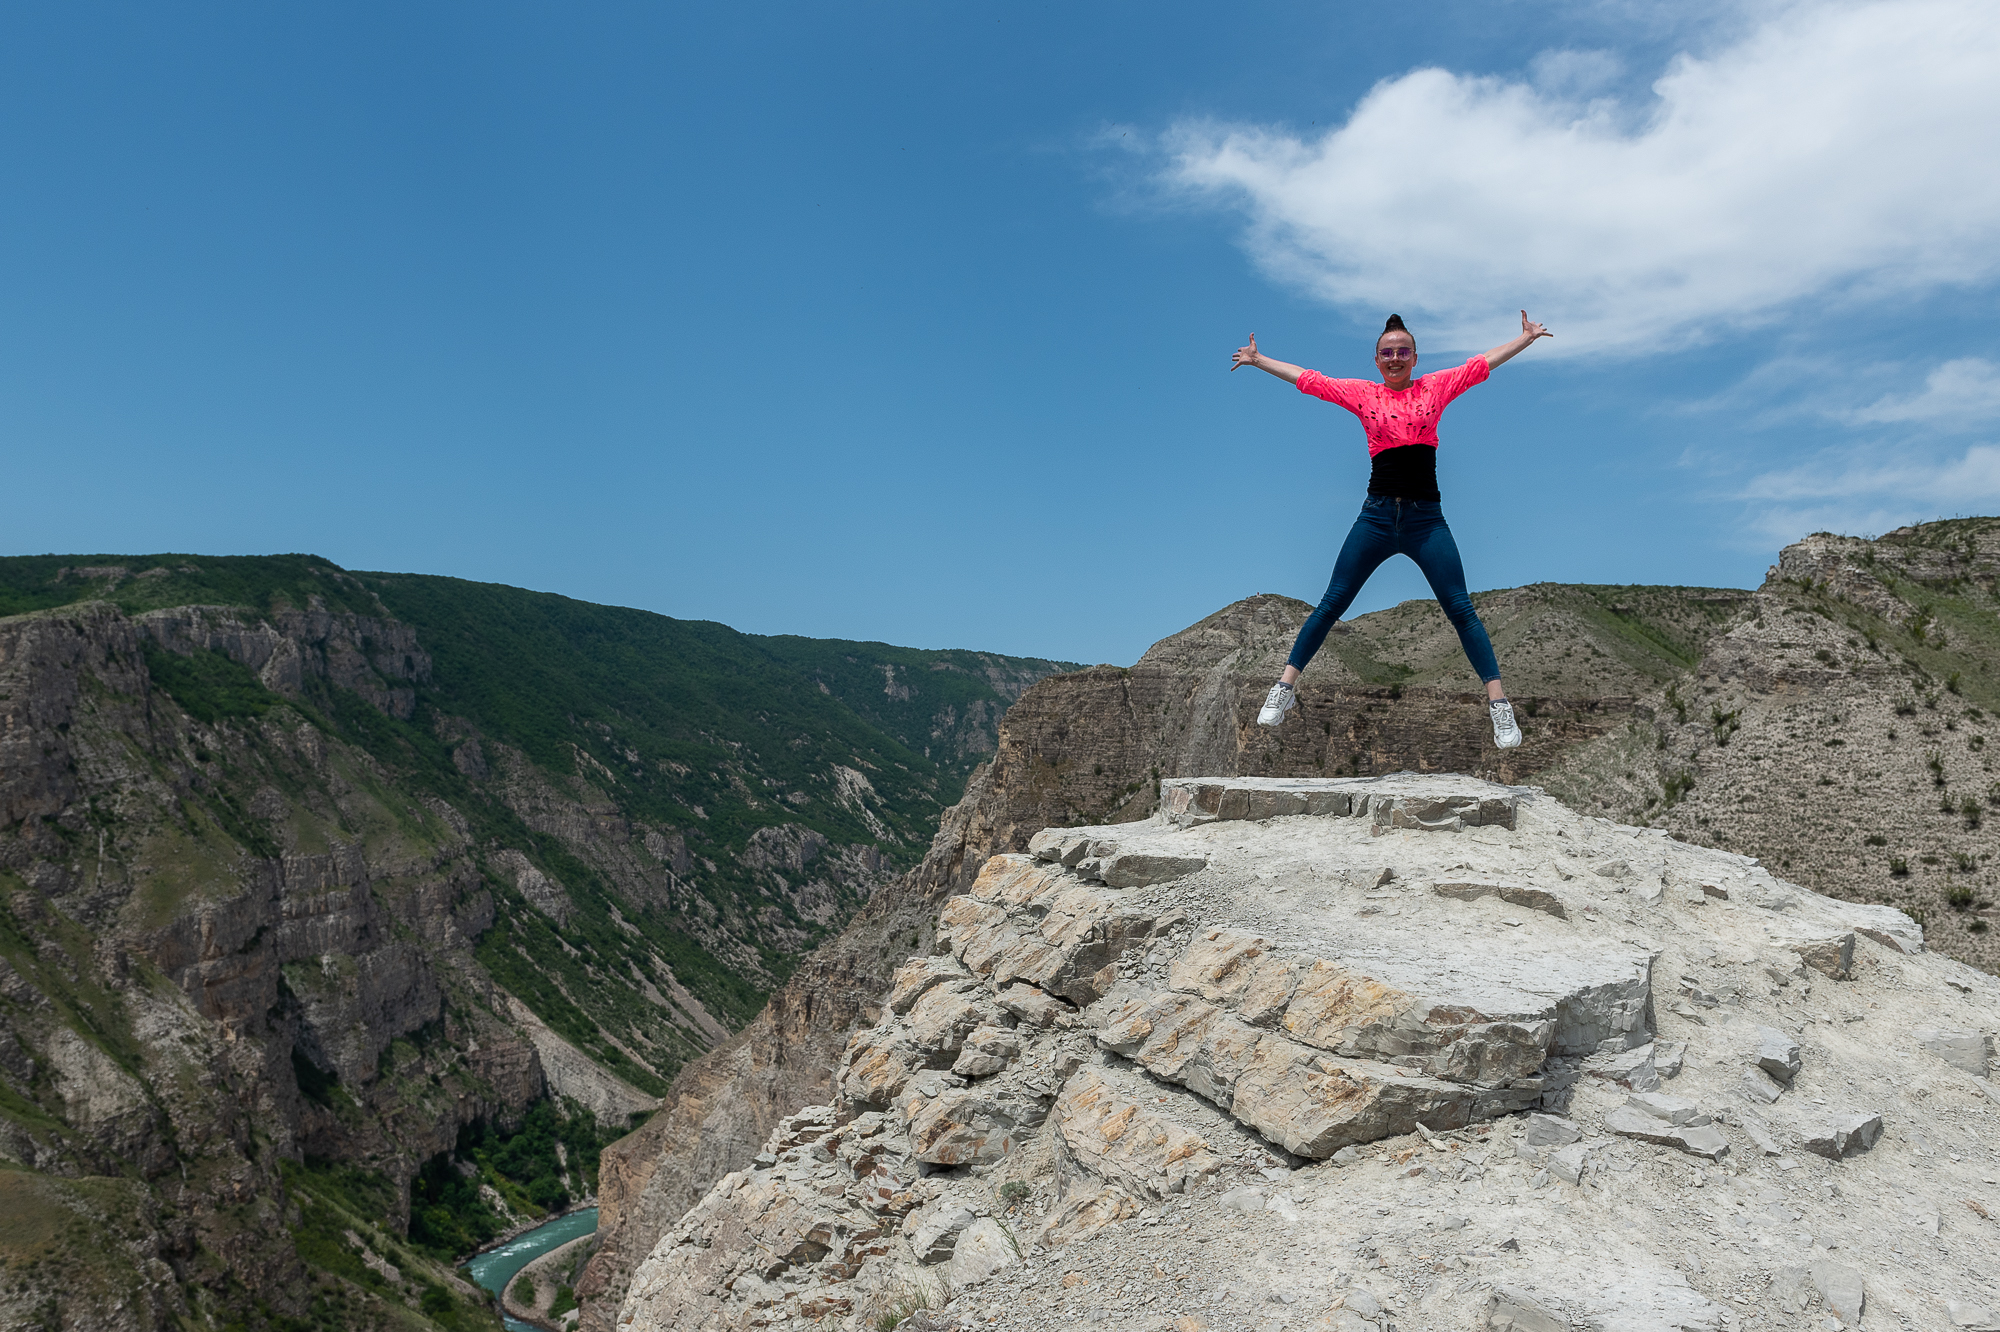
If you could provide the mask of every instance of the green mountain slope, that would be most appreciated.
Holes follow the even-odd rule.
[[[924,848],[1012,697],[1061,663],[823,640],[774,638],[492,585],[412,575],[350,573],[314,556],[0,558],[0,1180],[54,1219],[0,1234],[0,1315],[72,1326],[491,1326],[481,1295],[449,1274],[447,1235],[479,1236],[589,1187],[597,1137],[644,1111],[680,1066],[746,1022],[800,958]],[[174,1218],[130,1241],[94,1201],[127,1174],[146,1214]],[[566,1164],[508,1170],[517,1138],[555,1121],[573,1141]],[[470,1170],[501,1202],[458,1183]]]

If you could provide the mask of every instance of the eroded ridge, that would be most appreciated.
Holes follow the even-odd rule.
[[[642,1266],[620,1318],[632,1330],[819,1325],[854,1332],[929,1309],[916,1328],[976,1325],[1033,1332],[1116,1318],[1149,1332],[1245,1325],[1378,1332],[1400,1316],[1411,1326],[1725,1329],[1727,1308],[1769,1307],[1772,1327],[1809,1312],[1855,1324],[1867,1299],[1920,1326],[1946,1302],[1893,1289],[1865,1258],[1870,1218],[1914,1195],[1946,1129],[1911,1117],[2000,1104],[1992,1073],[2000,983],[1923,951],[1921,927],[1890,909],[1834,902],[1773,877],[1756,862],[1576,815],[1538,794],[1447,776],[1404,775],[1367,783],[1188,782],[1174,789],[1219,792],[1209,819],[1164,814],[1140,824],[1045,830],[1025,853],[997,856],[940,912],[934,952],[907,960],[836,1070],[837,1104],[795,1114],[750,1167],[725,1177]],[[1811,1230],[1752,1254],[1690,1228],[1696,1188],[1731,1222],[1769,1215]],[[1951,1309],[1974,1312],[2000,1238],[1956,1247]]]

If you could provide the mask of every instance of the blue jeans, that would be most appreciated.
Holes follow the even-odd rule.
[[[1457,632],[1466,655],[1483,682],[1498,679],[1500,673],[1487,631],[1478,617],[1469,594],[1459,552],[1438,503],[1369,496],[1340,550],[1326,594],[1301,628],[1288,663],[1302,670],[1319,650],[1328,632],[1349,606],[1375,568],[1395,554],[1403,554],[1415,561],[1426,577],[1439,604]]]

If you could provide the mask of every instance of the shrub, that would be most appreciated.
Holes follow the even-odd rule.
[[[1711,712],[1716,742],[1719,747],[1727,745],[1730,737],[1740,728],[1740,720],[1741,708],[1726,711],[1719,705],[1712,705]]]
[[[1015,1180],[1003,1184],[998,1191],[999,1198],[1010,1205],[1023,1201],[1030,1196],[1031,1190],[1027,1184],[1021,1181]]]
[[[1966,796],[1960,803],[1958,811],[1963,819],[1966,827],[1970,830],[1976,830],[1981,824],[1981,807],[1978,801],[1970,796]]]
[[[1970,908],[1974,900],[1974,894],[1971,888],[1961,885],[1955,885],[1947,889],[1945,896],[1946,903],[1954,910],[1962,912]]]
[[[1909,695],[1901,695],[1894,701],[1894,710],[1897,715],[1914,715],[1917,710],[1916,700]]]
[[[1980,934],[1987,932],[1989,927],[1987,921],[1983,919],[1974,919],[1968,923],[1967,928],[1969,932]]]
[[[1945,686],[1948,691],[1954,694],[1961,694],[1961,672],[1953,671],[1948,675]]]
[[[425,1289],[420,1300],[420,1311],[426,1315],[433,1317],[453,1312],[458,1305],[450,1293],[442,1286],[430,1283]]]
[[[1941,751],[1933,751],[1926,757],[1926,766],[1932,774],[1934,786],[1942,788],[1946,783]]]
[[[1890,861],[1890,872],[1893,877],[1907,877],[1909,873],[1907,861],[1904,857],[1892,857]]]
[[[512,1297],[517,1303],[532,1307],[538,1298],[537,1288],[532,1278],[524,1272],[518,1279],[512,1289]]]
[[[1887,840],[1885,836],[1878,834],[1868,836],[1864,840],[1864,845],[1881,847],[1887,845]]]

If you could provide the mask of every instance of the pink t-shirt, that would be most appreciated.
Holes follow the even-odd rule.
[[[1485,381],[1491,373],[1484,355],[1476,355],[1460,366],[1420,376],[1402,391],[1392,391],[1380,382],[1355,379],[1331,379],[1314,370],[1306,370],[1297,382],[1298,390],[1346,408],[1362,420],[1371,457],[1391,448],[1419,444],[1438,447],[1437,422],[1444,408],[1469,388]]]

